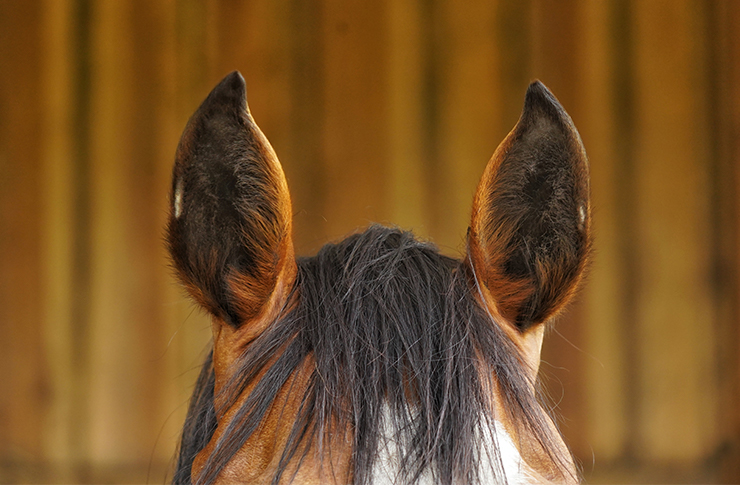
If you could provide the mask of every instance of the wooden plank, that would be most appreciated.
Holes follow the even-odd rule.
[[[435,43],[436,113],[435,126],[435,178],[432,185],[434,218],[433,233],[434,239],[443,251],[456,256],[464,252],[465,232],[470,222],[472,200],[477,184],[488,161],[501,139],[498,114],[500,110],[499,79],[496,72],[498,55],[496,43],[495,0],[477,0],[462,4],[447,2],[435,3],[436,38]]]
[[[500,80],[500,100],[498,106],[500,124],[496,129],[498,130],[496,139],[502,139],[513,127],[521,114],[524,95],[524,91],[533,78],[532,50],[533,46],[532,22],[533,8],[532,1],[510,0],[498,0],[496,7],[496,45],[498,60],[498,76]]]
[[[129,159],[128,144],[122,124],[131,118],[131,70],[126,68],[131,64],[131,33],[127,28],[128,8],[112,2],[96,2],[91,20],[91,63],[94,68],[91,73],[90,140],[90,175],[91,251],[90,334],[87,351],[88,366],[96,372],[89,377],[89,435],[84,437],[87,445],[86,455],[93,464],[114,463],[120,460],[136,461],[136,450],[132,439],[141,439],[141,417],[135,408],[139,407],[135,376],[144,371],[142,366],[129,365],[127,377],[119,378],[126,352],[136,347],[128,305],[132,303],[125,291],[132,276],[126,265],[132,256],[127,250],[127,235],[121,225],[128,199],[122,183],[125,179],[121,158]],[[121,406],[134,411],[123,415],[119,414]],[[124,434],[128,436],[124,445],[118,438]]]
[[[75,481],[71,464],[79,460],[79,447],[74,442],[76,420],[74,408],[79,401],[76,391],[73,361],[73,314],[75,221],[75,191],[76,185],[74,163],[75,148],[74,135],[76,63],[74,53],[74,30],[79,27],[76,23],[75,12],[70,2],[44,2],[42,15],[44,28],[43,49],[46,54],[44,68],[44,109],[42,138],[43,142],[42,191],[43,212],[39,220],[42,229],[44,277],[42,293],[44,299],[42,303],[44,326],[43,333],[46,357],[48,363],[52,397],[44,421],[44,454],[58,480]]]
[[[637,295],[640,291],[638,274],[640,265],[638,254],[641,243],[635,221],[638,212],[635,146],[635,120],[636,103],[634,91],[634,27],[630,3],[614,2],[610,5],[611,59],[613,64],[612,81],[612,107],[616,143],[612,146],[616,167],[612,175],[612,193],[616,210],[612,214],[615,226],[613,245],[619,273],[613,273],[621,279],[614,289],[613,296],[620,312],[612,317],[618,319],[619,331],[623,341],[616,340],[611,348],[613,360],[618,362],[621,354],[621,372],[625,373],[623,380],[616,383],[621,387],[623,421],[622,459],[630,465],[639,461],[639,410],[641,396],[639,390],[640,359],[638,346],[630,343],[637,333]]]
[[[175,34],[177,43],[176,52],[176,90],[177,102],[176,111],[178,127],[182,130],[190,116],[208,93],[208,89],[213,79],[213,69],[214,57],[212,45],[214,41],[215,9],[215,0],[182,0],[177,3],[175,10]]]
[[[327,239],[323,208],[325,204],[325,183],[323,140],[324,123],[323,112],[324,107],[323,14],[320,1],[292,0],[290,10],[290,88],[291,108],[288,123],[290,134],[282,161],[289,183],[294,211],[294,240],[296,255],[312,255]]]
[[[731,169],[734,176],[730,180],[728,191],[734,199],[728,215],[734,220],[735,236],[727,254],[735,269],[734,288],[734,319],[730,323],[731,332],[734,333],[734,347],[730,367],[734,369],[734,378],[731,370],[727,379],[733,379],[734,383],[730,384],[725,405],[729,415],[726,419],[733,423],[731,438],[731,452],[720,477],[728,482],[740,482],[740,410],[736,404],[740,401],[740,168],[740,106],[740,4],[729,0],[724,2],[727,9],[718,11],[727,22],[727,49],[721,59],[728,67],[727,85],[729,88],[722,99],[728,106],[730,114],[726,128],[728,135],[727,167]]]
[[[424,44],[428,42],[429,25],[423,25],[426,18],[422,2],[415,0],[401,0],[388,3],[389,66],[388,71],[389,99],[389,111],[387,129],[389,133],[389,196],[390,218],[393,224],[414,232],[419,237],[428,238],[430,229],[429,199],[428,186],[433,177],[425,164],[428,153],[423,144],[428,143],[429,123],[426,119],[425,97],[430,94],[426,88],[425,78],[429,61],[428,51]]]
[[[719,479],[725,483],[740,482],[740,409],[737,405],[740,395],[740,297],[740,251],[738,246],[740,230],[739,180],[740,150],[740,71],[740,5],[730,0],[726,0],[705,5],[709,17],[705,30],[708,40],[708,77],[710,85],[710,100],[712,151],[712,198],[713,212],[712,227],[714,260],[713,264],[714,302],[717,313],[717,368],[719,381],[718,432],[717,440]]]
[[[614,108],[616,102],[613,89],[616,72],[621,66],[616,62],[611,29],[613,12],[608,3],[581,1],[578,7],[581,12],[581,54],[578,59],[578,69],[583,75],[583,89],[581,93],[582,113],[579,128],[591,161],[592,225],[595,241],[595,248],[588,278],[582,293],[584,305],[582,317],[584,354],[583,363],[586,419],[580,421],[586,425],[584,438],[593,451],[597,467],[620,458],[624,452],[629,426],[626,409],[625,368],[624,348],[626,337],[623,333],[625,315],[624,306],[624,289],[628,284],[619,246],[625,235],[620,226],[619,211],[625,208],[619,204],[619,172],[624,170],[616,153],[617,127]],[[586,477],[590,471],[587,456],[583,456]]]
[[[637,453],[646,460],[690,462],[705,458],[710,451],[716,436],[717,385],[715,372],[714,312],[708,283],[710,258],[708,190],[707,106],[702,12],[690,1],[654,1],[633,3],[635,38],[636,169],[638,214],[635,222],[640,237],[637,306],[637,333],[634,337],[638,349],[640,372],[639,445]]]
[[[184,417],[185,406],[177,407],[188,397],[191,380],[184,386],[176,378],[184,374],[181,365],[182,355],[174,350],[173,340],[184,324],[178,303],[172,304],[172,282],[168,256],[162,238],[166,221],[174,151],[182,129],[178,122],[178,82],[181,78],[177,63],[177,4],[170,2],[152,2],[141,0],[131,3],[131,21],[133,61],[132,70],[143,75],[145,80],[134,85],[132,110],[135,122],[130,134],[132,155],[137,163],[126,163],[127,192],[131,200],[127,202],[128,233],[132,236],[129,244],[133,254],[140,255],[141,266],[135,269],[135,276],[144,280],[144,284],[137,282],[137,293],[132,297],[143,302],[140,309],[132,317],[135,321],[132,329],[138,348],[146,352],[141,358],[145,375],[141,377],[142,409],[150,416],[140,424],[151,428],[143,431],[144,437],[138,445],[137,456],[147,456],[146,460],[136,462],[142,472],[147,462],[147,473],[154,477],[164,476],[178,442],[182,421],[173,417],[173,411],[179,410]],[[183,334],[195,336],[201,350],[210,336],[196,326]],[[208,326],[206,320],[200,325]]]
[[[97,465],[149,463],[158,434],[167,415],[161,402],[166,402],[168,365],[164,356],[169,338],[162,298],[166,293],[166,259],[160,236],[166,214],[168,182],[163,167],[173,159],[163,160],[159,144],[173,145],[176,135],[161,113],[173,107],[173,97],[163,78],[172,76],[174,17],[164,4],[99,2],[94,9],[92,38],[93,52],[90,155],[91,165],[91,323],[89,355],[90,374],[90,412],[89,459]]]
[[[326,235],[331,239],[336,239],[358,228],[363,228],[371,222],[385,222],[389,216],[388,203],[389,188],[386,183],[388,170],[388,55],[386,15],[387,3],[351,3],[327,0],[322,6],[323,61],[325,77],[322,100],[324,104],[320,116],[324,118],[322,143],[324,160],[322,169],[326,181],[322,216],[326,219]]]
[[[90,257],[91,249],[90,168],[90,82],[91,62],[90,55],[91,13],[92,7],[89,1],[73,4],[71,42],[74,56],[69,59],[73,70],[73,80],[70,93],[71,120],[70,133],[72,186],[70,190],[73,215],[70,219],[72,236],[70,285],[71,293],[69,318],[71,322],[69,341],[69,353],[71,372],[70,382],[72,402],[70,406],[69,429],[69,450],[73,472],[78,480],[87,473],[89,441],[89,378],[90,372],[88,356],[91,323],[90,316],[91,278]]]
[[[215,25],[216,47],[211,69],[211,84],[215,85],[224,76],[235,69],[240,71],[247,82],[248,100],[252,114],[280,156],[283,146],[287,145],[290,131],[289,121],[292,101],[290,94],[290,12],[291,2],[287,0],[260,0],[249,2],[237,2],[221,1],[217,3]]]
[[[0,340],[3,346],[0,356],[0,385],[3,391],[0,401],[0,455],[9,461],[35,461],[43,458],[44,442],[43,416],[52,397],[44,353],[42,302],[42,246],[39,219],[43,208],[41,169],[43,151],[39,138],[41,125],[43,78],[39,75],[42,67],[40,4],[35,2],[1,2],[0,10],[0,64],[2,68],[0,79],[0,195],[0,320]]]

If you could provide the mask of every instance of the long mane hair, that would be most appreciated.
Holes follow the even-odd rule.
[[[324,246],[316,256],[298,259],[298,275],[285,307],[275,322],[245,348],[237,360],[234,376],[224,387],[223,396],[214,396],[214,372],[211,353],[203,366],[187,413],[173,484],[190,484],[193,458],[209,443],[217,426],[215,401],[229,409],[249,386],[250,390],[209,456],[197,483],[210,485],[257,428],[292,374],[304,363],[311,362],[307,387],[290,391],[302,394],[299,409],[272,483],[291,480],[285,475],[288,462],[304,459],[312,443],[322,452],[334,438],[348,436],[352,452],[351,483],[358,485],[371,484],[379,449],[388,435],[399,443],[399,481],[411,484],[430,473],[439,484],[481,483],[481,466],[489,464],[492,476],[505,483],[498,446],[482,447],[481,440],[490,439],[495,444],[493,389],[520,439],[543,456],[564,476],[568,478],[570,457],[557,447],[557,431],[550,425],[519,352],[482,303],[469,259],[457,260],[443,255],[431,244],[419,242],[408,232],[375,225],[338,243]]]

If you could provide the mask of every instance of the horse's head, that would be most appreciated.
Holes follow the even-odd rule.
[[[193,299],[212,315],[213,349],[198,380],[183,434],[175,482],[313,483],[471,483],[495,479],[576,481],[572,460],[554,425],[537,401],[536,379],[545,324],[565,306],[579,284],[589,252],[590,203],[587,157],[575,126],[553,95],[538,81],[529,86],[521,118],[488,162],[474,198],[466,255],[457,262],[402,231],[375,226],[321,250],[316,257],[295,260],[291,235],[291,205],[286,181],[276,155],[248,112],[244,79],[234,71],[215,88],[188,122],[178,148],[173,176],[167,241],[177,273]]]

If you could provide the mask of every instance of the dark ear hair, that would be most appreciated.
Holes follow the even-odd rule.
[[[488,290],[499,314],[523,332],[532,326],[545,321],[563,307],[575,290],[584,270],[590,247],[590,211],[588,161],[579,135],[571,119],[556,99],[542,83],[535,81],[527,90],[523,111],[517,124],[499,146],[487,166],[475,195],[469,239],[469,252],[478,279]]]
[[[286,181],[280,164],[272,148],[250,115],[246,102],[246,88],[244,80],[238,72],[232,72],[217,85],[190,119],[184,131],[177,149],[173,177],[167,240],[174,265],[182,281],[194,299],[214,315],[235,326],[258,315],[265,306],[276,286],[279,277],[295,265],[291,235],[291,205]]]

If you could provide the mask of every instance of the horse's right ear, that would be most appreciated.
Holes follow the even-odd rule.
[[[189,120],[179,143],[173,173],[167,241],[174,265],[182,281],[194,299],[212,314],[235,327],[259,315],[270,299],[279,281],[294,278],[295,266],[291,230],[291,205],[286,181],[280,164],[271,146],[251,117],[246,102],[246,88],[244,80],[238,72],[232,72],[217,85]]]
[[[496,150],[483,175],[475,196],[469,238],[469,253],[479,284],[488,293],[498,315],[523,332],[535,325],[545,321],[560,310],[573,294],[584,271],[590,247],[590,214],[588,161],[579,135],[571,119],[556,99],[539,81],[531,84],[526,94],[523,111],[517,124]]]

